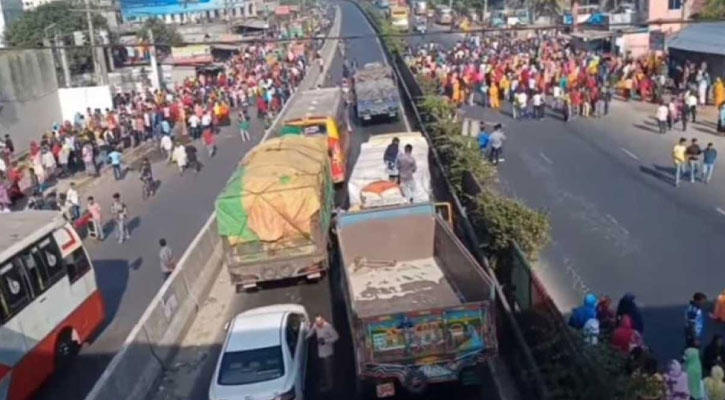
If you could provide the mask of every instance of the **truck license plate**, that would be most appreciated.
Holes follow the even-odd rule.
[[[380,398],[391,397],[395,395],[395,387],[394,383],[390,382],[389,383],[385,383],[379,384],[376,386],[376,393],[378,398]]]

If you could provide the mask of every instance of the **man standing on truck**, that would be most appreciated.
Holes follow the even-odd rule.
[[[318,348],[318,356],[322,363],[322,383],[320,387],[320,392],[333,392],[334,386],[333,378],[334,374],[334,343],[339,339],[339,335],[335,329],[321,314],[317,314],[314,323],[308,333],[307,337],[308,339],[315,335],[317,336]]]
[[[406,144],[404,148],[404,153],[399,156],[398,161],[398,168],[400,179],[400,185],[404,196],[409,202],[413,202],[415,190],[415,183],[413,175],[416,171],[417,167],[415,159],[412,154],[413,145]]]
[[[389,180],[393,182],[398,183],[399,173],[398,169],[399,147],[399,139],[396,137],[392,139],[392,143],[388,145],[384,153],[384,159],[385,169],[389,177]]]

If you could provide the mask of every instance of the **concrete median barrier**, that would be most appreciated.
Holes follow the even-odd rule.
[[[146,398],[148,392],[162,375],[178,349],[178,344],[198,311],[200,303],[204,300],[223,266],[221,243],[217,231],[216,214],[212,213],[208,220],[178,261],[174,272],[164,283],[101,376],[85,400],[137,400]],[[271,127],[265,133],[261,141],[266,140],[276,129],[290,104],[296,101],[298,93],[322,83],[333,60],[338,40],[327,40],[320,51],[324,61],[323,73],[315,66],[311,66],[299,87],[275,119]],[[341,12],[339,5],[329,35],[335,37],[340,32]]]

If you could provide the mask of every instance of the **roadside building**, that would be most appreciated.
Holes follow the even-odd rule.
[[[218,20],[229,20],[255,17],[262,8],[262,0],[201,0],[193,2],[182,0],[160,0],[156,1],[140,0],[121,0],[122,18],[127,22],[135,22],[150,18],[157,18],[169,23],[181,24],[192,23],[199,23]]]
[[[722,38],[725,37],[725,23],[721,22],[715,22],[711,23],[706,23],[692,24],[668,40],[667,45],[670,56],[675,62],[682,62],[686,60],[692,61],[699,65],[702,62],[706,62],[708,66],[708,70],[712,77],[719,76],[725,76],[725,46],[722,45]]]

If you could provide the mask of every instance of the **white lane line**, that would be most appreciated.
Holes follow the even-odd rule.
[[[551,165],[553,165],[553,161],[549,158],[542,152],[540,152],[539,155],[545,162]]]
[[[633,153],[628,150],[624,148],[620,148],[620,150],[626,154],[626,155],[635,160],[639,161],[639,157]]]
[[[725,217],[725,210],[721,209],[723,208],[718,207],[717,206],[716,211],[722,215],[724,215]]]

